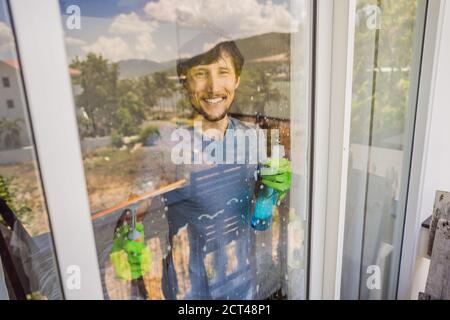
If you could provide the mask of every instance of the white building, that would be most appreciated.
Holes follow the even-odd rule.
[[[0,120],[8,120],[13,121],[18,120],[18,124],[21,128],[20,135],[13,141],[6,143],[4,135],[6,134],[0,127],[0,150],[24,147],[30,145],[31,141],[30,134],[26,128],[28,121],[25,114],[25,105],[24,96],[20,82],[19,76],[20,78],[19,68],[17,60],[6,60],[4,61],[0,61]]]
[[[14,121],[18,120],[18,125],[21,127],[19,136],[11,143],[5,143],[5,137],[6,132],[2,132],[3,128],[0,127],[0,150],[11,149],[16,149],[32,145],[30,133],[28,127],[27,109],[25,97],[21,84],[19,64],[17,60],[12,59],[0,61],[0,122],[5,119],[10,121]],[[79,71],[71,68],[68,69],[71,76],[79,75]],[[74,95],[78,94],[80,90],[79,85],[73,87]]]

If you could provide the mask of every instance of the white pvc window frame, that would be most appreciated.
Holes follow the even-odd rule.
[[[19,55],[26,96],[28,103],[39,165],[60,274],[65,299],[103,299],[103,295],[88,200],[71,86],[68,70],[59,5],[57,0],[30,1],[26,0],[14,0],[9,2]]]
[[[356,0],[334,0],[331,8],[330,1],[318,0],[316,90],[315,152],[314,169],[313,208],[312,212],[310,294],[310,299],[340,299],[346,200],[349,144],[355,27]],[[410,294],[420,228],[421,204],[429,132],[438,63],[438,56],[447,57],[449,52],[441,52],[440,41],[445,41],[441,35],[444,22],[450,18],[450,8],[445,0],[430,0],[428,4],[422,58],[422,63],[416,67],[420,69],[419,87],[416,118],[414,122],[414,143],[412,147],[412,155],[409,181],[398,283],[396,290],[397,299],[410,299]]]
[[[25,0],[13,0],[10,4],[15,33],[17,41],[39,164],[64,294],[66,299],[103,299],[102,288],[91,220],[71,86],[67,68],[67,62],[59,4],[57,0],[42,0],[38,2]],[[314,132],[314,146],[312,203],[310,239],[309,299],[335,299],[339,288],[340,275],[336,276],[340,265],[339,257],[342,250],[343,210],[335,211],[333,206],[342,200],[341,178],[347,176],[341,172],[348,162],[341,158],[342,152],[349,149],[342,136],[344,120],[341,115],[349,114],[343,110],[349,108],[352,64],[351,58],[353,41],[354,6],[355,0],[335,1],[317,0],[316,33],[315,105]],[[81,286],[73,288],[74,267],[79,268],[81,275]],[[345,209],[345,202],[339,205]],[[341,240],[336,242],[338,235]]]
[[[311,241],[310,294],[310,299],[339,299],[341,275],[345,213],[349,148],[350,118],[352,90],[356,0],[318,0],[317,21],[316,62],[316,101],[315,108],[316,116],[314,126],[315,135],[314,140],[314,165],[313,173]]]
[[[38,2],[31,2],[27,0],[13,0],[10,4],[25,85],[25,92],[27,97],[37,153],[56,253],[65,299],[103,299],[102,288],[88,201],[87,192],[70,79],[67,70],[67,62],[59,4],[57,0],[42,0]],[[309,281],[310,297],[321,298],[321,290],[314,289],[322,285],[321,259],[312,259],[310,269],[314,279]],[[79,288],[73,288],[74,267],[81,271],[81,284]],[[323,244],[315,241],[311,256],[315,256],[316,247],[323,248]],[[330,2],[321,0],[321,6],[331,8]],[[319,229],[315,231],[317,238],[324,238],[319,233],[324,231]],[[328,70],[324,68],[322,72],[326,79]],[[313,224],[323,224],[323,217]],[[329,102],[321,100],[317,101],[325,106]],[[314,172],[324,172],[315,167]],[[323,180],[323,174],[318,176]],[[321,251],[318,256],[324,256]],[[315,193],[321,192],[316,188]],[[323,33],[324,38],[329,36]]]
[[[67,70],[67,62],[59,4],[57,0],[14,0],[9,1],[20,58],[38,158],[65,298],[70,299],[103,299],[103,295],[90,212],[70,79]],[[352,82],[356,0],[316,0],[315,83],[315,96],[313,132],[314,153],[313,157],[310,224],[309,299],[339,299],[341,275],[347,182]],[[409,267],[414,256],[415,244],[411,230],[417,229],[417,206],[408,202],[399,284],[399,298],[406,298],[411,272]],[[445,1],[433,0],[430,4],[425,45],[423,79],[431,79],[434,66],[434,52],[439,12]],[[426,131],[418,121],[415,134],[414,155],[412,164],[409,199],[420,193],[420,177],[423,159],[418,157],[427,150],[422,147]],[[426,107],[433,84],[428,81],[421,81],[418,111],[417,119],[430,112]],[[81,272],[80,287],[73,287],[74,266]],[[428,50],[426,46],[431,41],[434,49]]]

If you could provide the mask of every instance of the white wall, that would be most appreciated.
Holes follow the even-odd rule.
[[[14,164],[28,162],[34,160],[34,152],[33,147],[29,146],[24,148],[1,151],[0,152],[0,165],[10,164]]]
[[[25,115],[27,111],[25,107],[24,97],[21,86],[18,70],[5,63],[0,60],[0,118],[6,118],[11,120],[20,119],[24,122],[19,124],[22,128],[20,136],[22,146],[29,145],[30,143],[30,134],[28,128],[27,119]],[[1,77],[7,77],[10,83],[10,87],[4,88]],[[15,107],[10,110],[7,106],[7,100],[12,99]],[[0,151],[4,146],[0,134]]]
[[[99,137],[93,138],[89,137],[85,138],[81,141],[81,148],[83,152],[96,149],[96,148],[110,146],[112,142],[112,141],[110,136],[107,136],[103,137]]]

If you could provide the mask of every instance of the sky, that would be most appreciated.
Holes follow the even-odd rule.
[[[237,1],[221,0],[60,0],[61,15],[69,61],[76,56],[84,57],[88,52],[94,52],[114,62],[130,59],[145,59],[160,62],[172,60],[181,57],[194,55],[211,47],[219,41],[235,39],[271,32],[294,32],[306,18],[305,0],[241,0]],[[1,12],[3,8],[0,7],[0,58],[5,57],[13,41],[10,26]],[[80,8],[80,29],[70,29],[66,26],[71,13],[66,11],[72,4]],[[297,9],[290,9],[290,2],[295,3]]]
[[[0,0],[0,60],[8,59],[12,59],[16,57],[15,52],[13,35],[11,29],[11,23],[9,19],[8,9],[6,6],[5,0]]]
[[[99,53],[113,61],[129,59],[146,59],[161,62],[195,54],[207,48],[224,39],[235,39],[270,32],[291,32],[297,29],[302,18],[301,13],[296,17],[291,13],[288,6],[289,0],[266,1],[250,0],[231,1],[227,0],[137,0],[133,1],[117,0],[96,1],[92,0],[60,0],[62,14],[69,5],[76,4],[81,8],[81,28],[77,30],[65,30],[69,56],[79,55],[83,56],[89,51]],[[63,22],[67,16],[63,14]],[[302,3],[304,0],[295,0]]]

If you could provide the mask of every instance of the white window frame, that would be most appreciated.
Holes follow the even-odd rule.
[[[310,299],[340,299],[340,287],[345,217],[345,208],[349,146],[350,121],[353,63],[353,53],[355,26],[355,16],[356,0],[318,0],[316,68],[316,103],[315,107],[316,117],[314,125],[315,136],[314,145],[313,201],[312,211],[311,240]]]
[[[36,146],[58,261],[66,299],[102,299],[103,295],[88,202],[86,185],[69,76],[67,72],[67,62],[63,37],[59,4],[57,0],[42,0],[37,3],[24,0],[15,0],[10,3],[14,21],[21,62],[35,139]],[[323,252],[320,252],[317,259],[312,259],[310,268],[313,280],[309,282],[311,291],[310,298],[321,298],[322,290],[315,290],[322,286],[322,273],[321,269]],[[72,290],[67,286],[69,278],[65,271],[74,264],[81,267],[83,277],[80,290]],[[320,29],[323,39],[322,43],[324,48],[329,46],[329,32],[332,14],[330,2],[326,0],[320,0],[320,6],[327,16],[325,21],[328,31]],[[321,50],[317,57],[327,65],[322,68],[320,63],[318,69],[325,80],[324,87],[329,88],[329,60],[331,56],[327,50]],[[313,169],[321,183],[316,185],[315,194],[319,194],[327,184],[323,182],[326,162],[323,167],[318,166]],[[321,121],[316,143],[322,144],[323,133],[321,129],[328,127],[328,121]],[[323,211],[314,216],[316,227],[324,223]],[[324,239],[320,226],[314,232],[315,238]],[[323,243],[315,241],[313,251],[323,250]],[[318,98],[317,103],[328,107],[328,100],[325,96],[324,100]],[[50,82],[40,82],[41,74],[45,74]],[[323,112],[328,113],[327,108],[322,108],[318,115]],[[316,92],[323,91],[322,86],[318,86]],[[72,239],[81,239],[75,244]],[[76,226],[76,231],[68,226]],[[66,176],[65,180],[61,180],[61,176]],[[320,205],[318,210],[324,210]],[[64,131],[64,135],[57,134]]]
[[[429,0],[425,30],[424,44],[418,100],[410,178],[405,225],[404,226],[403,243],[397,293],[397,299],[418,299],[412,296],[412,288],[416,259],[419,253],[419,240],[423,215],[422,211],[427,210],[431,216],[432,208],[423,202],[428,193],[432,192],[434,197],[435,190],[428,190],[426,182],[427,169],[428,149],[430,142],[430,132],[432,125],[432,118],[434,106],[438,103],[442,103],[442,99],[446,100],[448,79],[439,72],[441,59],[448,59],[450,48],[444,44],[449,40],[445,37],[450,31],[450,7],[446,0]]]
[[[65,298],[70,299],[103,299],[103,295],[90,212],[70,79],[67,70],[67,62],[59,4],[57,0],[12,0],[10,4],[24,81],[39,163]],[[315,66],[314,143],[313,179],[311,192],[312,210],[310,216],[309,299],[339,299],[343,248],[349,144],[356,0],[317,0]],[[443,22],[441,14],[445,1],[431,0],[429,9],[426,30],[424,61],[418,106],[418,114],[415,133],[409,196],[405,227],[398,293],[400,298],[406,298],[411,276],[417,231],[420,202],[412,203],[412,198],[419,199],[426,148],[426,137],[429,123],[422,119],[428,119],[431,111],[428,107],[434,85],[432,81],[436,66],[435,50],[438,46],[439,26]],[[72,266],[80,266],[82,284],[78,290],[71,287],[71,274],[66,272]],[[42,75],[46,76],[42,82]]]
[[[58,0],[42,0],[38,3],[25,0],[15,0],[10,3],[19,50],[22,69],[33,128],[37,153],[55,246],[64,292],[66,299],[103,299],[102,289],[92,227],[84,173],[71,86],[67,70],[67,62]],[[79,266],[82,272],[82,281],[80,290],[70,289],[70,275],[66,271],[73,265]],[[315,277],[321,279],[321,274],[315,271]],[[44,73],[47,81],[40,81]],[[310,287],[316,287],[314,282],[310,282]],[[322,6],[326,6],[326,1],[321,1]],[[73,239],[80,239],[76,244]],[[65,132],[59,136],[58,132]]]
[[[26,0],[14,0],[9,2],[16,38],[27,100],[35,141],[37,155],[56,253],[65,299],[103,299],[103,295],[87,193],[70,79],[68,69],[59,4],[57,0],[30,1]]]
[[[331,66],[331,60],[333,8],[333,3],[327,0],[318,0],[316,3],[315,50],[311,51],[315,54],[315,69],[311,72],[315,72],[314,95],[315,93],[314,117],[312,125],[314,149],[312,161],[312,186],[310,199],[311,205],[309,239],[310,243],[309,268],[309,299],[317,300],[322,299],[323,289],[324,256],[325,242],[326,200],[327,189],[329,121],[329,113],[331,82],[330,80]]]
[[[67,64],[59,4],[57,0],[42,0],[38,2],[23,0],[13,0],[10,4],[18,46],[38,158],[60,272],[65,299],[103,299],[102,289],[91,220],[71,86],[67,70]],[[343,159],[339,159],[343,141],[336,142],[337,132],[342,130],[341,121],[333,121],[345,114],[337,100],[345,101],[350,91],[351,79],[344,76],[351,72],[351,61],[343,72],[341,60],[348,58],[347,49],[350,54],[353,49],[340,45],[344,42],[353,45],[352,37],[348,13],[355,0],[343,1],[318,0],[317,9],[315,108],[313,178],[310,250],[309,299],[334,298],[334,279],[331,284],[327,275],[335,275],[337,252],[335,237],[344,226],[341,221],[339,228],[334,228],[335,221],[343,220],[330,206],[330,201],[340,201],[339,188],[330,188],[328,181],[341,180],[339,165]],[[70,275],[66,271],[73,265],[81,267],[81,288],[77,290],[70,289]],[[336,83],[347,85],[345,95],[341,95]],[[333,152],[328,149],[329,143],[336,143]],[[46,74],[46,82],[40,80],[42,74]],[[335,101],[331,106],[330,101]]]
[[[310,299],[340,299],[347,182],[351,104],[354,43],[355,39],[355,16],[356,0],[334,0],[331,7],[330,1],[318,0],[316,72],[315,136],[314,147],[313,201],[311,235]],[[428,6],[424,42],[423,63],[419,67],[421,72],[415,124],[413,145],[406,211],[397,293],[397,299],[409,299],[420,228],[421,206],[426,160],[428,132],[430,128],[430,117],[432,110],[435,83],[434,79],[437,68],[437,53],[440,40],[444,41],[440,31],[444,20],[445,0],[430,0]],[[447,3],[447,18],[450,19],[450,7]],[[442,57],[448,57],[449,52],[440,53]]]

